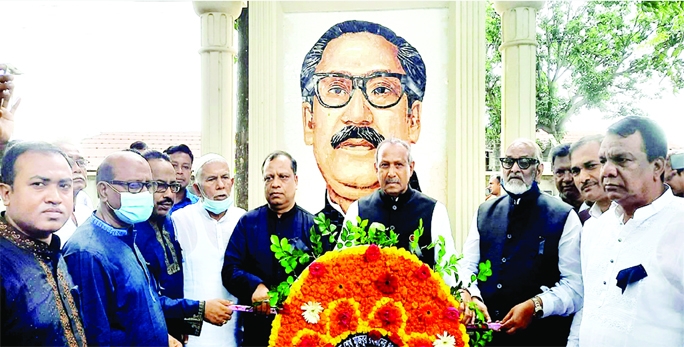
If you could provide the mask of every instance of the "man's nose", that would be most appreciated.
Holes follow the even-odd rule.
[[[224,179],[220,179],[220,177],[217,181],[217,189],[223,189],[225,186],[225,184],[223,180]]]
[[[563,174],[563,181],[567,183],[571,183],[573,182],[573,178],[571,173],[570,170],[565,170]]]
[[[49,186],[45,191],[45,201],[46,203],[55,204],[61,204],[63,200],[62,193],[61,195],[59,189],[58,185],[49,185]]]
[[[343,123],[347,124],[353,124],[363,126],[369,125],[373,123],[373,118],[371,106],[366,100],[361,90],[355,89],[349,102],[344,111],[342,118]]]
[[[601,170],[601,176],[602,178],[607,177],[615,177],[617,174],[617,170],[615,166],[609,161],[607,161],[602,165]]]

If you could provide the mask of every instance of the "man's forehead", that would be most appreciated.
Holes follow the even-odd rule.
[[[287,173],[294,174],[291,165],[291,161],[287,157],[283,156],[279,156],[271,160],[266,162],[264,168],[264,174],[269,173],[273,174],[274,173]]]
[[[607,134],[605,138],[602,142],[599,151],[599,155],[606,156],[610,156],[630,154],[633,155],[646,154],[643,145],[641,134],[638,131],[626,137],[624,137],[614,134]]]
[[[396,46],[388,41],[382,36],[364,32],[362,33],[348,33],[330,41],[324,50],[320,61],[316,68],[315,72],[335,72],[344,73],[352,75],[366,75],[371,72],[378,71],[387,71],[392,72],[405,73],[397,57],[398,50]]]
[[[599,158],[600,142],[592,141],[593,142],[586,143],[574,149],[570,157],[572,166],[577,166],[593,160],[598,161]]]
[[[512,144],[507,148],[506,153],[506,157],[515,157],[519,158],[522,157],[535,158],[535,149],[532,145],[525,142],[517,142]]]
[[[190,157],[187,153],[181,152],[175,152],[177,153],[170,154],[169,157],[173,162],[188,163],[192,162]]]
[[[57,153],[47,153],[31,151],[28,151],[21,154],[17,159],[15,165],[15,171],[17,176],[23,174],[30,176],[38,176],[54,178],[54,176],[65,176],[70,179],[72,176],[72,171],[67,160],[61,155]],[[47,166],[45,160],[46,157],[54,158],[59,164]]]

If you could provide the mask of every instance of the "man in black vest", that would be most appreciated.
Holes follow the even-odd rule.
[[[527,139],[518,139],[507,148],[505,157],[501,159],[506,195],[486,202],[481,205],[464,246],[464,256],[459,273],[462,278],[468,278],[478,271],[478,263],[491,260],[492,276],[482,283],[474,283],[468,288],[473,300],[485,311],[488,319],[502,322],[501,332],[496,332],[489,346],[565,346],[573,313],[581,308],[583,291],[581,277],[579,242],[581,227],[580,220],[570,205],[541,192],[536,182],[543,171],[540,148],[532,141]]]
[[[382,223],[388,230],[392,230],[400,236],[398,246],[409,250],[414,231],[418,228],[420,218],[423,222],[424,234],[419,240],[419,244],[422,248],[437,240],[440,235],[444,237],[446,244],[445,260],[455,253],[454,244],[446,207],[437,201],[411,188],[409,182],[415,164],[412,158],[409,144],[401,139],[391,138],[381,142],[376,153],[375,167],[380,185],[380,189],[369,195],[358,200],[350,205],[346,215],[344,224],[349,221],[356,225],[358,215],[363,220],[369,220],[369,224],[375,222]],[[420,260],[432,267],[436,261],[435,248],[418,250]],[[456,285],[453,277],[445,278],[445,282],[450,285]]]

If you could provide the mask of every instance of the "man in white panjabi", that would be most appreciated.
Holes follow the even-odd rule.
[[[662,182],[667,148],[665,136],[661,128],[648,118],[629,116],[610,126],[599,150],[599,157],[602,164],[601,177],[604,190],[613,203],[609,209],[594,221],[586,224],[582,233],[582,274],[584,285],[584,309],[575,316],[568,346],[619,346],[623,347],[640,346],[684,346],[684,225],[684,200],[674,196],[671,189]]]
[[[226,159],[216,154],[207,154],[195,162],[195,190],[201,194],[200,203],[193,204],[175,212],[172,216],[183,253],[184,289],[185,299],[204,300],[215,298],[222,298],[234,302],[238,300],[224,288],[221,275],[226,247],[236,224],[245,211],[233,205],[233,201],[230,195],[233,182]],[[199,337],[189,336],[188,346],[237,346],[236,333],[238,329],[236,314],[223,326],[204,325]]]

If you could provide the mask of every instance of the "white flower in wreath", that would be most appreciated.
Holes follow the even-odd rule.
[[[304,312],[302,314],[307,323],[314,324],[318,323],[320,319],[320,313],[323,312],[323,308],[320,303],[316,302],[311,302],[311,301],[301,306],[301,308]]]
[[[455,337],[451,336],[445,331],[443,335],[437,334],[437,339],[433,342],[433,346],[436,347],[454,347],[456,344]]]

